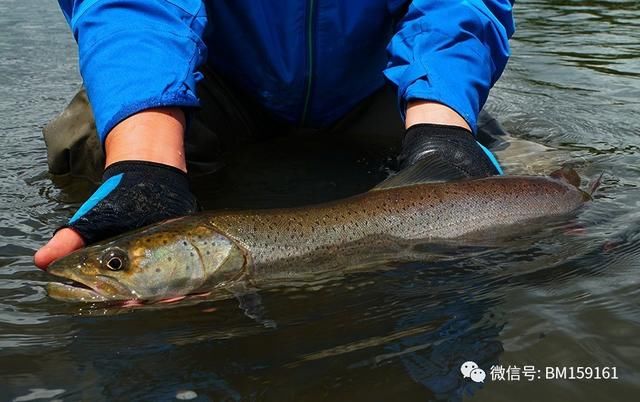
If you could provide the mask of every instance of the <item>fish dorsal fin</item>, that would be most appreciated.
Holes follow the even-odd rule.
[[[417,184],[444,182],[468,178],[464,173],[449,163],[438,158],[426,158],[416,162],[416,163],[389,177],[377,185],[371,190],[380,190],[407,186]]]
[[[550,177],[563,181],[576,187],[580,189],[581,179],[577,172],[572,168],[567,166],[563,166],[562,168],[555,171],[550,174]]]

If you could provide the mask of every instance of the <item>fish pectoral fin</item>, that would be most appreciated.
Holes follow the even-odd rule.
[[[248,317],[262,325],[266,328],[277,328],[276,322],[266,318],[266,313],[260,296],[257,289],[242,286],[232,289],[232,292],[238,301],[240,309],[243,310],[244,314]]]
[[[412,165],[389,177],[377,185],[372,190],[379,190],[393,188],[404,187],[410,185],[425,183],[430,183],[445,182],[469,178],[462,171],[451,164],[438,158],[426,158],[418,161]]]

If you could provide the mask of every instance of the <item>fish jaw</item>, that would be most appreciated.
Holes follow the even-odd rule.
[[[104,302],[110,300],[101,295],[94,290],[72,285],[56,282],[52,282],[47,285],[47,293],[52,299],[64,302],[80,302],[84,303],[89,302]]]
[[[72,283],[50,282],[47,286],[47,294],[52,298],[59,301],[70,302],[100,302],[121,300],[123,301],[137,299],[136,294],[125,286],[121,284],[116,280],[105,275],[98,274],[94,276],[83,275],[69,268],[54,263],[47,271],[52,275],[72,281]]]

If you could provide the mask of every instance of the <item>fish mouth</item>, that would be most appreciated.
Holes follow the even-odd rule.
[[[144,298],[113,277],[101,274],[86,275],[71,269],[66,266],[58,265],[54,263],[49,268],[47,272],[63,280],[59,282],[49,282],[46,287],[47,295],[56,301],[75,303],[102,303],[107,302],[108,305],[132,307],[150,304],[170,304],[186,299],[195,299],[208,298],[213,291],[198,291],[181,295],[169,295],[157,298]]]
[[[47,295],[55,300],[67,302],[101,302],[110,300],[93,289],[79,282],[75,281],[71,284],[69,284],[58,282],[51,282],[47,284]]]
[[[53,267],[54,269],[49,268],[48,273],[66,280],[66,282],[51,282],[47,284],[47,292],[48,296],[58,301],[71,302],[98,302],[136,299],[135,295],[127,288],[116,280],[110,277],[103,275],[97,275],[89,277],[62,269],[58,270]]]

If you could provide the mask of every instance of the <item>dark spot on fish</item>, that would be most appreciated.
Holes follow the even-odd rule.
[[[171,262],[172,261],[172,257],[168,257],[168,261]]]
[[[184,245],[182,246],[187,246],[187,242],[185,241],[184,240],[182,244]]]
[[[190,252],[190,256],[193,257],[194,255],[194,253],[192,252]]]
[[[161,272],[161,269],[160,268],[156,268],[155,271],[157,273]]]
[[[165,240],[164,238],[163,243],[165,246],[168,242],[168,240],[166,239]]]
[[[206,255],[210,255],[210,251],[207,250],[206,253]]]

